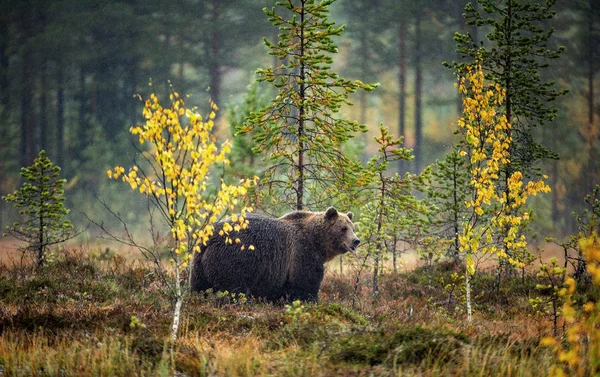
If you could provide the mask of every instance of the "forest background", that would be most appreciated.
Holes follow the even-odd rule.
[[[274,41],[279,31],[269,23],[261,8],[275,5],[267,1],[205,0],[155,1],[77,1],[3,0],[0,4],[0,196],[14,191],[20,184],[19,167],[30,165],[40,149],[46,150],[48,157],[63,169],[61,175],[68,180],[65,195],[73,224],[86,224],[85,214],[99,216],[103,206],[95,197],[108,201],[130,225],[141,219],[147,202],[106,179],[106,170],[116,165],[129,165],[135,155],[129,128],[143,121],[139,96],[145,98],[152,92],[167,94],[171,86],[180,93],[192,95],[187,101],[200,107],[201,113],[210,108],[209,97],[222,109],[217,114],[216,135],[220,140],[231,139],[237,108],[243,101],[256,69],[276,64],[276,57],[268,55],[262,40],[265,35]],[[414,161],[390,167],[392,171],[420,173],[428,164],[443,159],[456,142],[455,124],[461,113],[461,100],[453,84],[456,80],[453,70],[442,67],[442,62],[460,61],[453,38],[455,31],[467,32],[484,41],[485,28],[468,27],[463,16],[466,1],[443,0],[427,1],[355,0],[333,3],[331,19],[348,26],[337,42],[339,49],[333,68],[344,77],[369,83],[380,82],[380,86],[371,93],[360,92],[350,98],[355,105],[342,108],[343,116],[368,125],[369,133],[354,140],[366,161],[378,150],[372,136],[379,134],[377,125],[384,122],[392,134],[405,136],[405,146],[413,149]],[[593,88],[597,83],[600,10],[594,1],[560,1],[553,7],[558,14],[546,23],[556,30],[549,47],[566,46],[564,54],[541,73],[545,80],[555,80],[557,88],[570,90],[553,104],[559,111],[556,120],[533,130],[535,138],[560,155],[558,160],[545,159],[541,168],[553,193],[532,198],[531,206],[535,209],[534,229],[541,237],[573,234],[578,228],[572,212],[580,213],[585,205],[583,199],[600,179],[598,102]],[[6,227],[17,213],[8,203],[0,201],[0,229]],[[265,102],[275,94],[266,84],[253,89]],[[234,171],[247,168],[232,161]],[[259,158],[251,164],[265,164]]]

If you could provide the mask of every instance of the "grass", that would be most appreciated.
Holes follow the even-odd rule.
[[[404,273],[383,275],[380,294],[376,299],[369,295],[369,287],[361,287],[358,301],[352,297],[353,291],[351,277],[329,274],[323,284],[320,304],[288,307],[259,302],[220,299],[210,295],[195,295],[186,302],[179,340],[174,344],[169,343],[170,304],[163,296],[149,266],[142,263],[115,259],[117,255],[101,260],[80,252],[65,255],[39,273],[16,265],[0,267],[0,376],[383,376],[544,376],[554,361],[552,351],[539,345],[540,338],[551,333],[551,324],[534,313],[528,306],[528,296],[532,294],[536,282],[532,276],[523,284],[507,281],[506,286],[494,291],[492,278],[483,274],[474,279],[476,310],[473,323],[466,324],[459,293],[451,297],[440,281],[449,281],[453,268],[445,264]]]

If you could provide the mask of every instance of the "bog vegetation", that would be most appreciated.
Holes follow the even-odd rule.
[[[218,117],[222,72],[217,61],[227,57],[218,44],[220,5],[207,1],[211,29],[206,31],[211,89],[207,116],[171,85],[166,89],[151,82],[152,93],[136,109],[142,116],[129,128],[128,162],[116,157],[103,173],[102,190],[94,192],[94,205],[81,205],[75,226],[68,219],[69,189],[86,175],[80,172],[68,180],[43,149],[32,162],[30,121],[23,119],[22,178],[3,198],[16,220],[5,232],[21,241],[17,250],[3,245],[0,263],[0,375],[63,376],[391,376],[600,376],[600,188],[593,160],[597,153],[593,141],[589,150],[587,194],[579,198],[581,210],[572,214],[572,231],[544,233],[535,211],[558,186],[548,174],[559,154],[540,137],[560,113],[553,102],[567,93],[545,77],[544,68],[562,58],[563,48],[551,46],[554,30],[547,24],[556,17],[554,1],[480,1],[465,6],[464,23],[472,30],[455,34],[460,61],[444,64],[454,72],[460,113],[448,127],[454,132],[448,154],[424,168],[420,109],[416,110],[414,148],[407,148],[402,113],[398,132],[366,123],[367,96],[379,85],[344,78],[336,71],[339,51],[336,41],[346,30],[329,19],[334,0],[287,0],[263,10],[279,34],[264,39],[274,66],[257,70],[258,79],[249,86],[242,104],[228,106],[227,120]],[[304,209],[319,211],[330,205],[355,212],[355,225],[362,242],[356,253],[331,261],[316,303],[265,301],[230,292],[189,292],[190,261],[214,233],[213,222],[228,218],[220,233],[224,241],[252,253],[254,245],[243,245],[235,234],[248,226],[247,213],[255,211],[273,215]],[[375,23],[357,36],[360,54],[384,54],[375,41],[382,25]],[[419,42],[424,13],[401,2],[405,8],[398,36],[403,44],[409,14],[416,18],[411,31]],[[105,141],[86,134],[81,126],[104,121],[99,114],[89,117],[82,101],[78,138],[88,146]],[[157,29],[168,45],[173,39],[183,49],[194,43],[183,34]],[[351,97],[360,97],[360,120],[353,120]],[[595,40],[595,6],[590,2],[590,40]],[[368,17],[371,10],[358,0],[350,8]],[[31,86],[25,81],[22,106],[26,114]],[[420,101],[420,73],[415,71],[415,101]],[[181,56],[179,78],[190,68]],[[404,113],[406,91],[400,89],[400,109]],[[373,73],[363,63],[361,72],[369,81]],[[595,128],[593,94],[589,127]],[[66,163],[61,144],[57,164]],[[33,53],[29,44],[23,48],[24,59]],[[400,65],[400,88],[407,83]],[[28,10],[8,8],[27,17]],[[81,84],[85,89],[86,75],[82,67]],[[23,35],[35,32],[28,24]],[[416,266],[404,266],[410,257]],[[552,258],[542,247],[554,250]]]

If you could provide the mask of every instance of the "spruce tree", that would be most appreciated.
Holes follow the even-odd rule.
[[[64,185],[67,180],[59,178],[61,169],[48,159],[43,149],[32,165],[21,169],[20,175],[24,180],[22,187],[13,193],[2,197],[6,201],[14,203],[15,207],[20,209],[20,213],[24,218],[24,222],[16,222],[11,226],[7,226],[7,234],[27,243],[24,249],[36,253],[38,266],[42,267],[47,257],[48,248],[52,245],[64,242],[74,236],[73,227],[69,220],[63,219],[70,211],[64,207]]]
[[[482,11],[475,8],[470,2],[466,6],[464,15],[469,25],[481,28],[491,28],[491,32],[485,35],[489,43],[485,44],[476,40],[468,33],[456,33],[457,49],[462,56],[478,61],[483,67],[486,78],[498,84],[506,90],[504,107],[507,120],[512,126],[511,137],[513,141],[510,152],[510,165],[505,168],[508,175],[514,171],[520,171],[528,175],[537,171],[536,165],[540,160],[548,158],[557,158],[556,154],[545,147],[533,138],[532,128],[543,125],[555,118],[557,110],[549,104],[567,91],[557,91],[554,82],[544,80],[541,74],[543,69],[548,67],[548,60],[558,59],[565,48],[561,47],[554,49],[548,45],[555,29],[549,28],[545,24],[556,15],[551,9],[557,0],[540,1],[522,0],[477,0]],[[471,62],[453,64],[460,74]]]
[[[338,50],[333,38],[341,34],[345,26],[334,27],[335,23],[328,20],[329,7],[335,0],[289,0],[277,3],[286,17],[276,12],[275,8],[263,10],[269,19],[281,32],[276,43],[265,41],[271,55],[276,56],[282,62],[281,66],[257,70],[258,80],[271,83],[278,89],[278,96],[265,108],[251,115],[245,125],[238,130],[241,134],[252,132],[256,144],[255,151],[269,156],[271,164],[262,175],[259,188],[266,188],[277,202],[299,210],[309,206],[320,207],[333,196],[332,191],[344,180],[352,165],[341,149],[342,145],[360,131],[365,131],[366,127],[355,121],[348,121],[337,115],[343,104],[349,104],[348,95],[360,89],[373,90],[376,85],[367,85],[358,80],[354,81],[344,79],[331,70],[332,57]]]
[[[459,236],[463,230],[467,210],[465,206],[465,203],[469,194],[469,182],[468,165],[463,157],[459,155],[458,147],[455,147],[451,153],[447,154],[443,161],[437,161],[433,167],[432,172],[432,182],[427,194],[431,201],[431,203],[436,205],[438,209],[434,223],[440,230],[446,240],[450,241],[451,245],[447,252],[446,256],[454,261],[455,265],[460,263],[460,251]]]

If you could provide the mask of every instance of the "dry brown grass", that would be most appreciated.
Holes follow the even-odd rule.
[[[161,293],[148,266],[135,258],[110,257],[106,258],[90,257],[94,250],[86,245],[68,253],[42,272],[23,271],[18,264],[0,267],[0,370],[6,375],[63,376],[156,376],[180,374],[190,376],[419,376],[542,375],[552,361],[550,352],[539,346],[539,338],[550,333],[550,324],[526,309],[527,290],[478,297],[474,322],[467,324],[461,311],[449,312],[444,304],[448,297],[436,279],[452,271],[446,268],[429,269],[417,268],[410,272],[395,275],[388,272],[381,278],[381,294],[372,298],[370,285],[363,283],[358,290],[358,297],[354,297],[352,272],[341,276],[333,271],[328,272],[321,291],[319,305],[306,305],[296,313],[284,306],[251,301],[244,303],[232,299],[195,295],[186,303],[179,341],[173,345],[169,343],[170,304]],[[489,280],[482,279],[474,289],[486,290]],[[132,326],[134,315],[140,325]]]

